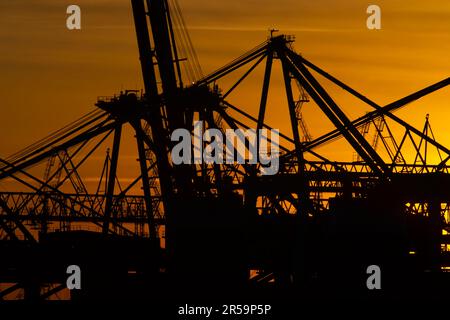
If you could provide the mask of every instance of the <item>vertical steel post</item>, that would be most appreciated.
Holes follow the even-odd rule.
[[[152,199],[148,171],[146,154],[143,136],[144,134],[140,120],[137,120],[134,125],[136,133],[137,146],[138,150],[140,167],[141,173],[144,196],[148,221],[149,230],[149,234],[151,239],[156,239],[159,237],[156,233],[156,226],[154,221]]]
[[[114,134],[113,149],[112,148],[111,162],[107,188],[106,193],[106,201],[104,219],[103,230],[103,234],[108,234],[109,230],[109,225],[111,220],[111,216],[113,207],[113,201],[114,191],[117,173],[117,169],[119,154],[121,137],[122,129],[122,123],[116,127]]]

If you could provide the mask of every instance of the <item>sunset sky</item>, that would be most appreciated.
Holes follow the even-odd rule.
[[[371,2],[359,0],[334,1],[330,0],[309,1],[305,0],[229,0],[225,1],[179,0],[205,75],[267,39],[269,28],[278,28],[280,32],[296,36],[295,50],[308,59],[382,105],[386,104],[450,76],[450,2],[446,0],[379,0]],[[112,95],[123,89],[142,89],[142,84],[130,3],[126,0],[79,0],[71,2],[50,0],[1,0],[0,5],[0,92],[1,101],[0,157],[5,157],[92,110],[98,96]],[[422,127],[426,113],[430,113],[433,127],[438,140],[450,147],[450,89],[445,89],[401,111],[397,114],[417,127]],[[252,78],[248,84],[249,90],[235,102],[254,114],[256,106],[250,104],[260,96],[261,78]],[[65,28],[66,9],[69,4],[78,4],[82,11],[82,31],[70,31]],[[366,8],[371,4],[380,5],[382,12],[382,30],[372,32],[366,28]],[[365,113],[365,109],[353,109],[352,101],[341,91],[330,86],[329,91],[351,118]],[[305,111],[305,117],[314,137],[328,129],[321,113]],[[273,91],[270,102],[275,105],[280,98],[281,77],[273,75]],[[278,110],[274,106],[269,113],[269,122],[282,129],[287,125],[278,115]]]

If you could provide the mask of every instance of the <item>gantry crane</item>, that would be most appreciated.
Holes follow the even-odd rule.
[[[12,178],[27,191],[0,192],[0,231],[1,247],[0,282],[14,284],[0,293],[1,298],[23,288],[26,299],[44,299],[64,289],[62,267],[75,257],[88,269],[90,289],[71,298],[121,297],[133,299],[157,292],[186,294],[208,292],[254,294],[268,287],[272,294],[296,292],[307,295],[317,289],[326,289],[340,284],[341,279],[356,279],[371,257],[383,264],[395,275],[431,270],[438,275],[449,266],[447,240],[443,230],[448,230],[450,196],[448,192],[450,151],[425,130],[418,130],[393,113],[406,105],[447,86],[450,82],[448,78],[385,106],[381,106],[312,63],[294,50],[292,36],[272,34],[266,41],[211,74],[203,76],[176,0],[131,0],[144,85],[144,92],[127,91],[115,96],[99,98],[94,111],[48,137],[0,162],[0,182]],[[278,174],[271,176],[258,175],[261,164],[200,163],[173,165],[170,155],[174,144],[170,134],[177,129],[185,129],[194,134],[193,121],[202,120],[206,129],[250,129],[250,122],[256,130],[271,129],[267,118],[268,94],[274,62],[281,65],[290,123],[291,133],[280,133],[280,166]],[[378,143],[370,143],[360,130],[370,123],[383,123],[390,121],[405,130],[405,137],[388,160],[375,150]],[[228,99],[259,65],[265,66],[258,112],[254,116]],[[139,176],[123,188],[118,188],[118,168],[124,126],[132,129],[138,156]],[[79,170],[100,149],[107,143],[110,149],[101,176],[106,175],[104,192],[87,190]],[[335,84],[373,109],[357,119],[351,120],[319,81],[319,77]],[[315,106],[336,128],[326,134],[313,139],[300,114],[300,106],[308,101],[307,108]],[[360,158],[355,162],[334,161],[320,154],[317,148],[343,137]],[[422,145],[435,147],[441,156],[439,163],[408,161],[400,151],[405,138],[421,141],[417,149],[421,159],[426,159]],[[247,68],[227,92],[219,87],[220,80]],[[30,169],[41,163],[49,163],[43,179],[37,177]],[[331,264],[345,276],[337,279],[328,273]],[[347,285],[350,294],[360,294],[358,285]],[[114,290],[107,283],[108,277],[118,278]],[[137,185],[142,185],[142,193],[130,195]],[[25,266],[40,254],[39,261],[33,264],[33,269]],[[293,81],[297,86],[301,99],[296,101]],[[42,294],[43,283],[55,283]],[[29,225],[40,226],[35,231]]]

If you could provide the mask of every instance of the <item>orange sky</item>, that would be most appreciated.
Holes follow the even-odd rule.
[[[450,2],[446,0],[390,0],[369,2],[360,0],[335,1],[331,0],[308,1],[304,0],[229,0],[225,1],[179,0],[203,69],[207,73],[217,68],[265,40],[271,26],[296,36],[295,50],[311,61],[382,105],[450,76]],[[5,157],[93,109],[97,96],[111,95],[123,89],[142,88],[134,29],[129,0],[81,0],[69,2],[49,0],[1,0],[0,6],[0,90],[2,119],[0,129],[0,157]],[[432,124],[438,140],[450,147],[450,133],[447,127],[450,116],[450,90],[446,89],[423,100],[398,113],[402,117],[417,127],[421,127],[426,114],[430,112]],[[274,75],[270,97],[269,122],[283,130],[287,123],[279,110],[280,101],[285,106],[281,93],[281,77]],[[254,113],[262,81],[256,75],[246,83],[248,90],[233,101]],[[70,4],[79,4],[82,10],[82,31],[70,31],[65,28],[66,8]],[[332,128],[318,111],[305,110],[305,117],[314,137]],[[382,31],[369,31],[366,27],[366,9],[369,4],[378,4],[382,10]],[[342,91],[330,86],[329,91],[351,118],[364,113],[367,109],[358,109]],[[129,158],[135,161],[130,151]]]

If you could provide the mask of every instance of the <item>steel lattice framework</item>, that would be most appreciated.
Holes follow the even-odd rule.
[[[0,192],[0,241],[38,243],[43,235],[57,231],[94,230],[98,233],[156,240],[163,236],[169,257],[176,244],[176,224],[184,209],[194,199],[225,199],[231,191],[240,196],[244,210],[255,212],[261,217],[297,216],[311,218],[331,214],[330,203],[338,199],[366,199],[379,188],[404,189],[400,200],[404,205],[405,214],[428,217],[437,221],[434,246],[445,246],[448,240],[441,231],[449,231],[450,176],[449,171],[450,150],[435,140],[428,122],[423,130],[417,129],[395,115],[396,111],[425,96],[449,85],[448,78],[385,106],[381,106],[326,72],[296,52],[293,47],[294,37],[284,35],[272,36],[260,45],[207,76],[202,76],[195,57],[189,73],[196,78],[187,86],[183,77],[183,59],[180,54],[190,54],[190,39],[178,40],[186,31],[173,26],[173,21],[183,22],[176,4],[165,0],[131,0],[133,9],[145,89],[144,93],[128,91],[116,96],[99,98],[96,110],[15,155],[0,161],[0,181],[13,180],[22,185],[24,192]],[[193,121],[204,120],[207,129],[250,129],[271,129],[266,120],[268,95],[274,62],[279,63],[282,71],[292,134],[280,132],[280,172],[272,177],[257,174],[260,165],[214,164],[173,165],[170,155],[173,144],[169,136],[175,129],[184,128],[193,133]],[[252,115],[229,100],[230,96],[259,65],[265,65],[258,115]],[[138,155],[139,176],[126,186],[120,186],[117,172],[121,143],[126,125],[133,131]],[[296,97],[296,86],[301,89],[301,103],[315,104],[336,129],[315,139],[311,138],[299,112],[299,101]],[[352,121],[323,86],[323,80],[335,84],[373,109]],[[101,172],[97,190],[88,190],[79,170],[88,165],[92,154],[111,146]],[[357,155],[357,162],[334,161],[321,155],[316,149],[340,138],[345,139]],[[228,75],[240,73],[238,80],[226,91],[219,88],[218,83]],[[388,126],[392,123],[404,129],[404,135],[396,140]],[[439,163],[428,163],[427,154],[431,148],[439,152]],[[416,150],[411,161],[403,150],[408,140]],[[46,168],[42,178],[30,172],[38,164],[44,164]],[[370,124],[377,132],[372,144],[364,132]],[[271,274],[270,268],[259,268],[262,272],[254,280],[259,281]],[[440,203],[437,214],[430,208],[429,203]],[[142,193],[132,194],[136,186],[142,186]],[[382,156],[377,147],[385,149],[388,157]],[[437,264],[448,266],[448,261]]]

